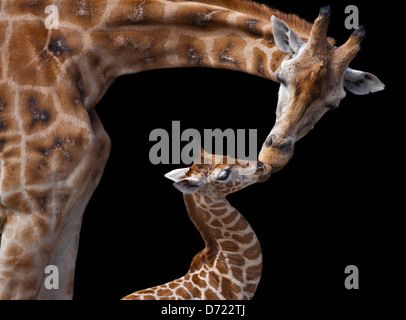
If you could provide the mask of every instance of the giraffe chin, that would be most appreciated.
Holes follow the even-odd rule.
[[[280,171],[289,161],[293,155],[293,152],[289,152],[287,153],[275,148],[271,147],[263,147],[260,153],[259,152],[258,160],[262,162],[271,166],[271,172],[274,173]]]
[[[258,181],[256,182],[261,183],[265,182],[270,178],[271,172],[271,171],[268,171],[270,172],[266,174],[258,177]]]

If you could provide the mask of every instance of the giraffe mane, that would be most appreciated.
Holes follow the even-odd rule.
[[[278,18],[284,21],[300,36],[305,37],[309,36],[312,28],[313,24],[298,16],[293,14],[284,13],[278,10],[269,7],[264,4],[260,4],[249,0],[190,0],[191,2],[195,2],[218,6],[253,16],[255,18],[266,21],[270,22],[273,14]]]

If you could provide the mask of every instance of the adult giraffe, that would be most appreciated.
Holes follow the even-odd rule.
[[[330,7],[323,7],[313,25],[308,40],[304,42],[288,24],[274,16],[271,19],[275,41],[280,51],[293,57],[283,60],[276,76],[280,85],[276,116],[276,122],[263,145],[258,159],[273,166],[273,173],[283,168],[293,155],[293,151],[296,141],[305,136],[328,110],[334,110],[346,95],[344,88],[358,96],[385,89],[383,83],[375,76],[370,73],[351,69],[348,66],[360,49],[360,44],[366,34],[363,26],[355,30],[345,44],[339,47],[333,46],[334,40],[327,38],[327,30],[331,14]]]

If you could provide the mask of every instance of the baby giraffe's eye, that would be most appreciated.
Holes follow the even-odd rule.
[[[231,169],[229,168],[227,169],[226,169],[220,172],[217,178],[219,180],[223,181],[227,180],[231,172]]]

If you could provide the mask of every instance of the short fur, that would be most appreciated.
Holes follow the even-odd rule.
[[[193,2],[203,3],[218,6],[246,14],[254,17],[258,19],[270,22],[273,15],[284,21],[300,36],[308,36],[310,33],[313,24],[309,22],[302,18],[301,18],[294,14],[289,14],[283,13],[275,9],[269,7],[263,4],[259,4],[249,0],[190,0]]]

